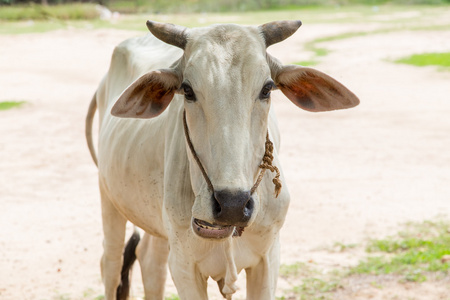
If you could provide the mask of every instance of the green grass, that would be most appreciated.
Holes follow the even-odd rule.
[[[282,297],[278,299],[290,299],[293,297],[296,299],[321,299],[323,300],[328,299],[331,294],[342,287],[342,273],[337,271],[330,272],[326,274],[316,269],[309,264],[298,262],[288,265],[284,264],[280,266],[279,275],[289,282],[297,282],[299,278],[301,282],[292,284],[292,289],[286,292],[290,295]]]
[[[426,281],[430,278],[438,279],[449,275],[450,245],[450,221],[427,221],[420,223],[411,223],[406,225],[406,229],[394,236],[383,239],[371,240],[366,247],[367,257],[356,266],[325,271],[319,269],[312,264],[299,262],[287,265],[281,265],[279,273],[292,287],[288,290],[284,291],[284,295],[278,299],[282,300],[291,299],[320,300],[333,299],[337,290],[350,288],[354,282],[361,282],[368,278],[370,285],[376,288],[382,289],[383,276],[390,274],[401,284],[408,281],[419,283]],[[331,252],[346,251],[360,246],[354,244],[335,243]]]
[[[293,288],[293,292],[297,295],[300,295],[300,299],[329,299],[329,294],[338,290],[342,286],[340,278],[328,278],[324,279],[313,277],[311,278],[305,278],[301,284]]]
[[[319,62],[316,60],[309,60],[305,61],[301,61],[292,63],[293,64],[307,67],[312,66],[314,66],[318,64]]]
[[[131,1],[123,0],[109,0],[108,7],[112,10],[116,10],[122,13],[168,13],[219,12],[223,13],[225,12],[271,10],[297,10],[305,7],[311,9],[325,7],[346,6],[350,5],[369,6],[376,6],[389,4],[393,2],[388,0],[294,0],[286,1],[264,0],[164,0],[154,0],[150,1],[142,0],[135,0]],[[395,0],[395,4],[400,5],[440,5],[449,3],[449,0]]]
[[[449,275],[450,263],[442,258],[450,253],[450,232],[448,223],[442,222],[426,222],[420,225],[416,224],[411,224],[408,231],[401,233],[397,236],[384,239],[371,241],[366,250],[370,253],[377,253],[378,255],[369,257],[350,271],[354,274],[370,274],[374,275],[389,274],[394,274],[402,276],[404,280],[421,282],[427,280],[427,274],[431,272],[437,272],[443,275]]]
[[[287,278],[291,277],[304,276],[308,276],[312,274],[313,272],[307,265],[307,264],[300,262],[295,262],[297,263],[289,264],[282,264],[280,267],[279,272],[279,276]]]
[[[325,56],[329,54],[329,50],[325,48],[316,46],[316,41],[313,41],[306,44],[305,45],[305,50],[312,51],[316,57],[321,57]]]
[[[421,67],[426,66],[438,66],[446,68],[450,68],[450,51],[445,53],[431,53],[417,54],[404,58],[394,61],[398,63],[408,64]]]
[[[340,252],[345,252],[347,250],[356,248],[359,245],[354,243],[346,244],[338,242],[335,242],[333,248],[335,251]]]
[[[104,28],[146,31],[145,20],[150,19],[157,21],[173,23],[189,27],[204,26],[216,23],[232,23],[250,25],[255,25],[276,20],[291,19],[301,19],[305,26],[318,23],[331,25],[352,23],[361,24],[361,31],[354,33],[344,33],[320,38],[305,44],[306,49],[313,52],[315,56],[311,61],[320,61],[320,57],[328,54],[328,50],[322,47],[317,46],[318,43],[340,39],[350,38],[356,36],[400,30],[450,30],[450,21],[437,24],[429,22],[434,19],[441,19],[450,6],[417,6],[411,7],[407,6],[389,5],[380,6],[376,12],[369,6],[313,6],[289,7],[281,9],[246,12],[239,11],[218,13],[214,12],[203,13],[153,14],[149,13],[129,15],[122,14],[118,20],[111,21],[95,18],[87,20],[83,19],[78,12],[71,17],[65,16],[64,11],[72,11],[71,5],[49,6],[56,12],[39,14],[36,20],[32,15],[39,5],[29,6],[31,16],[26,17],[26,9],[24,12],[25,16],[10,16],[14,12],[7,12],[10,8],[5,6],[0,9],[0,34],[15,34],[33,32],[43,32],[52,30],[72,28],[91,29]],[[409,18],[397,19],[396,14],[402,14],[409,11],[420,11],[420,16],[413,15]],[[364,25],[369,22],[373,24],[378,23],[382,28],[375,31],[364,30]],[[300,29],[299,34],[307,28]],[[87,5],[86,7],[94,8],[96,7]],[[10,9],[20,9],[15,6]],[[4,20],[19,20],[13,22]],[[60,9],[62,13],[55,13]],[[383,15],[382,21],[378,18]]]
[[[4,102],[0,102],[0,110],[7,110],[15,107],[19,107],[23,105],[26,102],[24,101],[2,101]]]
[[[73,3],[75,4],[56,5],[52,6],[32,5],[10,6],[1,6],[0,11],[0,21],[12,21],[35,20],[90,20],[99,18],[99,14],[94,4],[87,4]]]
[[[123,0],[112,0],[108,2],[108,6],[111,10],[115,10],[124,13],[166,13],[221,12],[239,12],[268,10],[272,11],[277,10],[296,10],[304,8],[312,9],[325,7],[346,6],[351,5],[368,6],[383,5],[391,3],[387,0],[295,0],[285,1],[263,0],[183,0],[154,0],[150,1],[142,0],[135,0],[131,1]],[[446,4],[450,0],[396,0],[395,3],[401,5],[408,5],[412,4],[419,5],[433,5]]]

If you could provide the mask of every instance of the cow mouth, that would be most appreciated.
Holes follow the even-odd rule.
[[[221,226],[223,225],[212,224],[208,222],[194,218],[193,217],[192,223],[192,227],[195,233],[199,236],[203,238],[214,239],[223,239],[229,237],[233,234],[235,230],[234,226],[229,225]]]

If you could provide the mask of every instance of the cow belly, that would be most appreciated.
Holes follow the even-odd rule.
[[[130,221],[150,234],[161,237],[167,238],[162,222],[161,208],[162,198],[162,188],[158,181],[152,176],[145,178],[141,178],[134,176],[116,176],[121,179],[119,182],[113,178],[105,178],[100,175],[100,181],[107,191],[109,199],[122,214]],[[132,178],[134,180],[126,180]]]
[[[161,139],[152,134],[144,122],[113,119],[105,122],[100,134],[99,153],[99,159],[98,163],[101,183],[107,191],[108,197],[127,219],[150,234],[167,238],[162,222],[163,176],[162,158],[158,159],[158,153],[163,153]]]

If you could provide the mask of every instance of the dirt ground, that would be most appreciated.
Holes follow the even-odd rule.
[[[450,31],[395,31],[327,42],[319,45],[331,51],[316,67],[338,79],[359,96],[362,105],[351,110],[317,114],[302,111],[278,94],[274,99],[282,134],[281,158],[292,200],[286,222],[281,234],[281,263],[307,262],[319,268],[328,269],[356,264],[363,252],[360,248],[342,253],[329,250],[335,243],[362,244],[370,238],[381,237],[395,233],[404,222],[425,220],[450,215],[450,74],[431,67],[421,68],[391,63],[392,59],[423,52],[450,51]],[[124,39],[138,34],[130,31],[70,29],[37,34],[0,35],[0,101],[24,99],[28,103],[21,108],[0,112],[0,299],[92,299],[103,294],[99,264],[102,248],[101,222],[96,170],[86,147],[84,133],[84,118],[91,97],[108,66],[113,47]],[[450,286],[441,282],[405,285],[391,281],[382,289],[355,283],[335,297],[341,299],[450,299]],[[358,30],[357,25],[340,24],[326,25],[304,25],[291,39],[270,48],[270,52],[286,63],[310,59],[312,54],[301,49],[304,43],[315,38],[343,32]],[[137,267],[134,279],[133,297],[143,297]],[[245,298],[245,284],[241,273],[236,300]],[[289,284],[280,279],[278,295],[283,295]],[[219,299],[215,284],[211,283],[211,299]],[[177,292],[168,279],[167,296]]]

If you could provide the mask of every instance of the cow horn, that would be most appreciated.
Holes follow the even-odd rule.
[[[156,37],[162,41],[172,45],[180,48],[184,50],[187,43],[187,38],[188,28],[181,26],[168,23],[163,23],[147,20],[146,24],[151,33]]]
[[[303,23],[299,20],[291,20],[287,21],[277,21],[264,24],[259,26],[259,28],[265,40],[266,46],[267,47],[276,43],[283,41],[297,31],[297,30]]]

